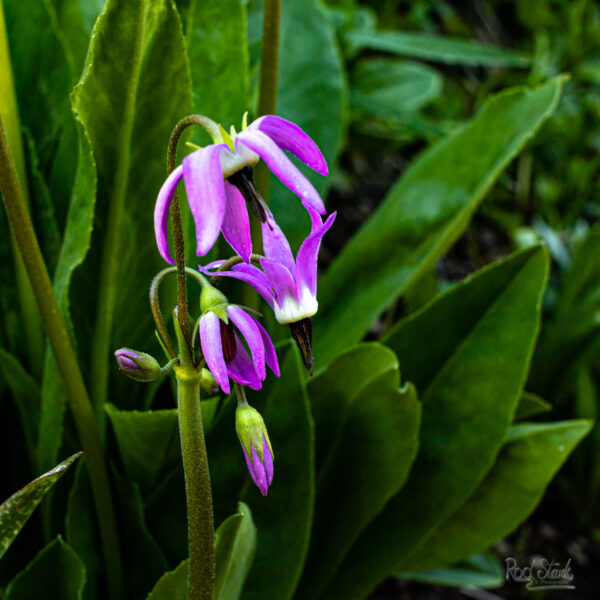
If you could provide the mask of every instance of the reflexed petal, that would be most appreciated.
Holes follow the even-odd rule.
[[[280,376],[280,371],[277,357],[273,343],[268,333],[261,323],[255,319],[254,320],[261,334],[265,352],[265,361],[274,374],[278,377]]]
[[[324,224],[309,235],[302,244],[297,254],[296,269],[295,275],[297,288],[299,293],[303,287],[307,287],[313,296],[316,296],[317,270],[317,265],[319,249],[322,238],[332,225],[335,219],[337,213],[335,212],[329,216]]]
[[[328,175],[328,170],[326,162],[321,152],[315,142],[297,125],[283,118],[272,115],[266,115],[256,120],[250,125],[248,129],[258,129],[268,136],[282,149],[290,152],[305,164],[322,175]]]
[[[262,258],[260,263],[274,290],[277,296],[276,299],[277,304],[281,307],[287,297],[297,298],[296,293],[296,286],[292,275],[287,268],[279,263],[266,258]]]
[[[265,257],[282,264],[292,273],[295,271],[295,261],[287,239],[273,217],[272,213],[268,213],[266,222],[262,223],[263,247]]]
[[[225,213],[221,228],[224,236],[227,241],[238,255],[247,263],[250,261],[250,255],[252,251],[252,246],[248,213],[244,198],[236,187],[225,181],[226,207]]]
[[[269,446],[264,435],[263,436],[263,463],[267,482],[267,486],[271,485],[273,478],[273,457]]]
[[[154,214],[154,222],[155,232],[158,248],[161,255],[169,264],[175,264],[170,254],[168,243],[168,226],[169,212],[173,196],[177,185],[183,175],[183,171],[182,166],[178,166],[167,178],[160,190],[156,202]]]
[[[229,375],[233,380],[242,385],[246,385],[252,389],[257,390],[261,389],[261,382],[255,369],[252,361],[239,337],[236,332],[235,336],[237,349],[236,358],[227,365],[227,371]]]
[[[256,324],[256,320],[245,312],[240,306],[230,305],[227,310],[228,316],[233,323],[239,330],[246,341],[250,350],[255,369],[260,379],[264,380],[266,376],[265,367],[265,350],[261,333]]]
[[[226,394],[230,394],[230,386],[222,347],[220,327],[220,320],[213,312],[209,312],[200,319],[199,329],[202,351],[208,367],[217,382]]]
[[[322,214],[326,212],[324,205],[318,193],[308,180],[295,166],[273,140],[261,131],[248,129],[237,135],[235,139],[236,149],[240,142],[251,149],[265,161],[270,169],[287,187],[301,198],[304,202]]]
[[[220,155],[223,149],[228,147],[224,144],[218,144],[202,148],[186,156],[182,162],[184,179],[190,208],[195,222],[198,255],[204,255],[212,248],[219,234],[225,213],[226,203],[225,189],[220,159]]]

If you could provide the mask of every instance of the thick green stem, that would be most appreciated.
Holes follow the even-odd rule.
[[[29,205],[28,198],[26,172],[22,146],[20,124],[11,66],[10,54],[6,32],[2,3],[0,1],[0,116],[4,123],[7,140],[15,165],[23,194],[25,204]],[[13,236],[11,236],[19,301],[22,314],[28,353],[28,364],[31,372],[37,378],[41,377],[44,355],[44,340],[40,316],[26,271]]]
[[[0,186],[9,220],[30,281],[41,316],[43,326],[47,336],[61,376],[83,450],[90,477],[98,518],[110,594],[111,598],[123,599],[123,583],[115,515],[103,453],[96,420],[75,352],[72,346],[62,314],[58,305],[22,193],[13,161],[10,154],[3,124],[0,117]]]
[[[208,461],[204,436],[200,403],[200,371],[182,359],[182,366],[174,366],[177,381],[179,426],[185,479],[188,527],[189,567],[188,600],[213,600],[213,592],[215,573],[214,531],[212,499]]]

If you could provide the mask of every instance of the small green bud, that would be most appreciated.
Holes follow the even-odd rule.
[[[218,393],[219,388],[218,384],[210,371],[206,368],[202,368],[201,373],[201,391],[207,394],[213,395]]]
[[[136,381],[147,382],[156,380],[163,372],[159,364],[154,357],[145,353],[126,348],[118,349],[115,353],[119,370]]]

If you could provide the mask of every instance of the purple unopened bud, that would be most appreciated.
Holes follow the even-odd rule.
[[[162,370],[159,364],[154,357],[146,353],[138,352],[128,348],[123,348],[116,351],[115,354],[118,366],[121,372],[138,381],[146,382],[155,380],[162,374]]]
[[[244,455],[251,477],[263,495],[267,494],[268,489],[272,482],[274,469],[273,460],[273,454],[267,431],[261,415],[253,408],[246,404],[239,404],[236,413],[236,430],[241,443]]]

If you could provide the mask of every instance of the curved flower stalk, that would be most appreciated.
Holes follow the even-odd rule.
[[[270,212],[262,228],[265,257],[260,260],[261,269],[251,264],[236,264],[228,271],[220,271],[217,275],[236,278],[252,285],[271,306],[279,323],[289,325],[293,336],[301,351],[305,365],[312,374],[313,367],[312,344],[312,316],[318,311],[317,290],[317,266],[319,249],[323,237],[333,224],[337,213],[332,213],[324,224],[318,212],[308,207],[312,223],[311,232],[301,245],[295,260],[286,238]],[[210,274],[210,268],[220,266],[224,262],[218,261],[199,269]]]
[[[201,296],[201,305],[202,315],[199,321],[199,330],[201,347],[206,363],[216,382],[226,394],[230,393],[230,378],[236,382],[256,390],[262,388],[262,382],[266,377],[266,365],[270,368],[278,378],[280,374],[278,362],[273,343],[263,326],[240,306],[229,304],[226,297],[217,289],[205,282]],[[241,339],[245,340],[250,353],[246,349]]]
[[[241,258],[248,264],[252,250],[248,212],[246,206],[246,200],[259,220],[265,221],[268,209],[254,186],[251,169],[262,158],[274,174],[292,191],[300,197],[304,206],[320,214],[325,214],[325,207],[317,191],[286,155],[284,150],[290,152],[305,164],[322,175],[329,174],[326,161],[314,141],[295,124],[280,117],[267,114],[247,126],[244,120],[241,133],[236,133],[232,126],[231,136],[215,124],[209,129],[215,143],[199,149],[186,156],[180,165],[169,175],[158,195],[154,216],[155,232],[159,251],[166,261],[173,264],[168,245],[168,219],[170,207],[177,184],[183,178],[196,229],[196,253],[201,256],[209,252],[221,231],[227,241]]]

